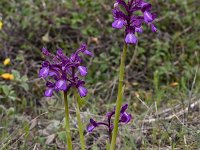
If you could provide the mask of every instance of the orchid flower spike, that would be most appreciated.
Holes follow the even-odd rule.
[[[112,27],[118,29],[126,28],[125,29],[125,40],[126,44],[136,44],[137,42],[138,41],[136,36],[135,35],[136,32],[141,33],[143,32],[142,27],[142,23],[145,23],[150,26],[152,31],[154,32],[158,31],[153,23],[156,17],[156,15],[155,13],[151,13],[151,4],[143,1],[144,0],[129,0],[126,4],[125,0],[116,0],[116,2],[114,4],[114,8],[112,11],[114,19],[114,22],[112,23]],[[142,15],[135,15],[135,12],[138,11],[142,12]],[[125,11],[121,10],[119,6],[123,7]]]
[[[63,53],[62,49],[58,49],[55,56],[52,54],[45,48],[42,49],[42,53],[49,59],[44,61],[41,68],[39,72],[39,77],[45,78],[47,80],[46,84],[47,90],[46,88],[45,95],[46,97],[50,97],[52,96],[54,91],[56,92],[61,91],[68,91],[71,87],[75,87],[78,90],[80,97],[85,97],[87,94],[87,89],[84,87],[85,81],[79,78],[82,76],[86,76],[88,71],[86,67],[81,65],[82,61],[80,54],[82,53],[86,55],[92,56],[93,55],[87,48],[86,44],[83,43],[78,50],[74,53],[72,53],[70,57],[68,57]]]
[[[115,109],[112,111],[107,113],[106,118],[107,116],[107,121],[105,122],[97,122],[93,119],[91,117],[90,121],[89,125],[88,125],[86,130],[90,133],[91,132],[96,128],[100,126],[104,126],[108,129],[108,133],[111,134],[113,129],[113,124],[111,119],[115,113]],[[128,107],[128,104],[126,104],[121,107],[120,115],[119,124],[126,124],[130,122],[132,118],[131,114],[128,114],[126,111]]]

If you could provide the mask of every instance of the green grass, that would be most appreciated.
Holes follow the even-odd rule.
[[[81,117],[85,125],[87,125],[90,117],[102,120],[107,111],[112,110],[115,104],[117,92],[117,76],[123,40],[123,35],[122,31],[111,29],[112,17],[111,11],[113,3],[108,0],[100,0],[94,1],[88,0],[84,1],[78,0],[73,2],[37,0],[33,2],[28,0],[24,1],[14,0],[10,1],[4,0],[0,0],[0,18],[3,22],[3,28],[0,32],[0,61],[2,62],[7,57],[11,58],[11,65],[5,66],[0,62],[0,73],[9,72],[14,74],[16,80],[10,81],[5,81],[0,77],[0,149],[31,149],[35,148],[42,149],[61,149],[65,146],[64,112],[62,97],[59,93],[49,99],[43,97],[44,88],[44,80],[38,78],[38,72],[41,63],[44,58],[39,50],[43,47],[47,47],[50,51],[55,52],[59,46],[68,54],[76,50],[81,41],[85,41],[88,45],[90,50],[94,51],[95,57],[89,59],[85,57],[84,61],[89,68],[89,73],[86,79],[89,94],[84,100]],[[151,0],[154,10],[158,15],[156,25],[159,30],[157,34],[151,33],[150,29],[145,28],[144,33],[139,35],[139,42],[137,47],[129,46],[127,54],[125,88],[124,99],[129,105],[129,111],[133,117],[133,121],[125,127],[121,127],[117,141],[118,149],[169,149],[173,147],[175,149],[198,149],[200,144],[199,111],[200,73],[199,75],[200,53],[200,26],[200,22],[199,5],[197,0],[172,0],[166,1],[162,0],[156,1]],[[91,134],[85,134],[85,138],[88,148],[96,150],[106,146],[105,144],[108,139],[105,129],[100,129]],[[70,108],[73,142],[74,147],[78,149],[80,148],[77,124],[75,117],[75,109],[73,104],[73,98],[69,97],[70,101]],[[187,109],[190,104],[193,104],[189,111]],[[140,99],[136,98],[136,93],[138,94]]]

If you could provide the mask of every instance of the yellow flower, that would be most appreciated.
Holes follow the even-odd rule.
[[[3,22],[1,20],[0,22],[0,30],[2,30],[3,26]]]
[[[12,74],[8,73],[4,73],[0,76],[4,79],[7,80],[13,80],[14,78],[14,76]]]
[[[5,66],[10,64],[10,58],[6,58],[3,63]]]

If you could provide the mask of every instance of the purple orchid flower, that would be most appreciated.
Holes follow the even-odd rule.
[[[89,133],[93,131],[96,127],[103,126],[107,127],[110,138],[111,141],[111,136],[113,128],[113,123],[110,121],[112,121],[111,119],[112,117],[115,113],[115,109],[111,112],[107,113],[107,122],[97,122],[91,118],[90,120],[90,124],[88,125],[86,130],[88,131],[86,132],[90,132]],[[124,104],[126,105],[123,105],[120,112],[120,116],[119,123],[124,124],[126,124],[130,122],[132,118],[131,114],[128,114],[126,111],[128,107],[128,104]]]
[[[47,60],[42,63],[42,67],[39,72],[39,77],[45,78],[45,79],[49,78],[49,79],[46,84],[47,89],[46,90],[44,94],[47,98],[52,96],[54,91],[67,91],[72,87],[74,87],[78,89],[79,95],[84,98],[87,94],[87,90],[84,86],[85,82],[83,80],[79,79],[79,76],[86,76],[87,74],[87,68],[81,65],[82,60],[80,56],[81,53],[91,56],[93,55],[87,48],[86,44],[83,43],[79,49],[69,57],[68,57],[63,53],[62,49],[58,49],[56,55],[51,54],[46,48],[42,48],[42,53],[47,57],[49,58],[49,61]]]
[[[129,0],[127,4],[125,1],[126,0],[116,0],[113,11],[114,21],[112,24],[112,27],[118,29],[122,29],[124,26],[126,35],[125,38],[125,42],[128,44],[136,44],[137,42],[138,41],[136,36],[135,35],[136,32],[141,33],[143,32],[142,27],[142,23],[145,23],[150,26],[152,31],[154,32],[158,31],[153,23],[154,19],[155,21],[156,15],[155,13],[151,13],[151,4],[148,3],[143,1],[144,0]],[[141,11],[143,15],[139,16],[136,16],[135,13],[137,11]],[[120,7],[118,6],[122,6],[124,8],[125,12],[120,10]]]

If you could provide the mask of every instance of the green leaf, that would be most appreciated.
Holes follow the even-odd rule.
[[[24,82],[28,81],[28,79],[27,75],[25,75],[21,77],[21,81]]]
[[[1,69],[0,67],[0,74],[3,74],[4,73],[4,69]]]
[[[8,116],[10,116],[14,114],[15,113],[15,109],[12,107],[10,107],[6,112]]]
[[[20,79],[20,72],[16,70],[13,70],[11,71],[15,78],[15,80],[19,81]]]
[[[6,109],[4,105],[0,105],[0,113],[4,112],[5,110],[6,112]]]
[[[57,132],[58,137],[60,140],[65,142],[66,140],[66,132],[64,131],[60,131],[62,132]]]
[[[21,83],[20,86],[23,87],[24,90],[27,91],[29,90],[29,85],[26,83]]]
[[[3,86],[2,87],[3,92],[7,97],[12,89],[10,86],[5,85]]]
[[[24,61],[24,56],[21,54],[17,55],[17,56],[15,60],[18,61]]]

